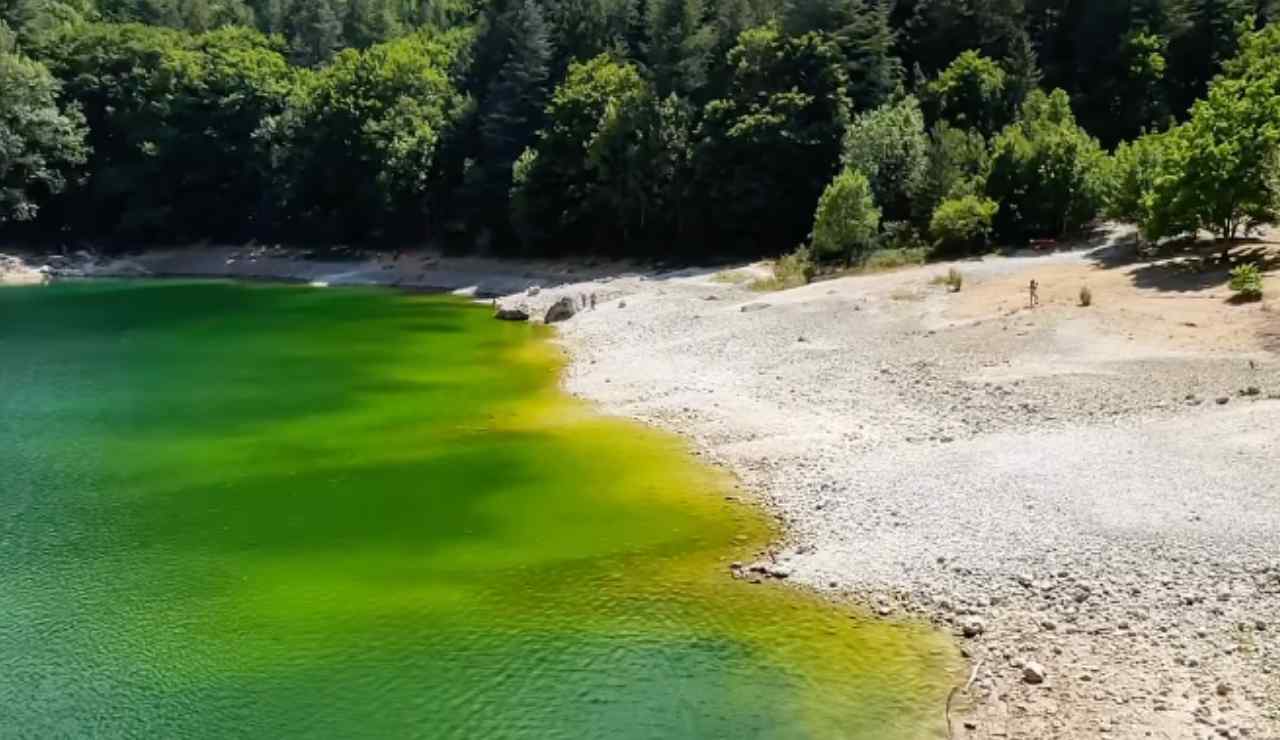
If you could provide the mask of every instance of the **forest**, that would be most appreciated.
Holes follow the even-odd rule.
[[[775,255],[801,248],[815,260],[856,262],[878,249],[916,247],[952,254],[1072,235],[1100,217],[1133,222],[1150,241],[1205,230],[1229,240],[1273,219],[1280,186],[1280,26],[1270,25],[1280,2],[1255,0],[0,0],[0,238],[10,241],[92,242],[109,248],[210,241],[438,246],[501,255],[586,253],[686,260],[715,255]]]

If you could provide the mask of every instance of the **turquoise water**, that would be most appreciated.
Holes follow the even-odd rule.
[[[633,424],[601,418],[557,390],[558,357],[538,328],[492,321],[486,311],[453,299],[391,292],[212,282],[88,282],[0,292],[0,736],[569,738],[934,737],[955,663],[949,644],[925,629],[870,622],[791,589],[729,579],[726,562],[755,553],[775,534],[758,511],[726,502],[729,481],[694,462],[677,441]]]

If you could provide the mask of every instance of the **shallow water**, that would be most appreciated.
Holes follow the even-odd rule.
[[[757,550],[773,535],[764,515],[724,499],[731,483],[693,460],[675,440],[630,423],[600,418],[557,390],[558,357],[536,327],[493,322],[486,311],[445,297],[212,282],[87,283],[0,290],[0,736],[572,738],[940,737],[941,702],[956,665],[948,644],[926,630],[869,622],[787,587],[741,583],[727,577],[726,562]]]

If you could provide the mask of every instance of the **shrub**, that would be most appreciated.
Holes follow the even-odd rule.
[[[1081,307],[1088,307],[1092,305],[1093,299],[1093,295],[1091,290],[1086,284],[1080,288],[1079,295],[1079,302]]]
[[[794,251],[778,258],[774,263],[771,277],[751,281],[747,287],[757,291],[766,291],[783,290],[806,285],[812,281],[817,272],[809,247],[802,245]],[[733,277],[728,277],[739,273],[723,273],[722,281],[733,282]]]
[[[1246,300],[1260,300],[1263,294],[1263,280],[1261,272],[1256,265],[1249,264],[1236,267],[1231,271],[1230,289],[1236,293],[1239,298]]]
[[[912,248],[886,248],[878,249],[870,254],[864,264],[864,270],[869,271],[877,271],[895,269],[900,267],[924,264],[928,256],[928,249],[921,247]]]
[[[985,187],[985,173],[989,158],[986,139],[976,131],[956,128],[941,120],[930,132],[925,176],[912,201],[914,222],[922,228],[926,228],[932,215],[939,204],[946,200],[982,193]]]
[[[817,258],[821,260],[843,259],[849,264],[862,261],[873,245],[879,227],[880,213],[874,202],[868,180],[864,175],[846,169],[835,178],[822,194],[816,211],[813,232],[813,248]]]
[[[988,241],[993,221],[999,209],[999,205],[990,199],[969,195],[960,198],[944,201],[934,212],[930,222],[930,232],[937,241],[939,248],[944,251],[971,251],[985,247]]]
[[[911,223],[902,221],[889,221],[882,224],[881,232],[876,240],[876,252],[889,251],[909,251],[927,249],[927,245],[922,236]]]

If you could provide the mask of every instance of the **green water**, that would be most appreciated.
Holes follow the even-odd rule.
[[[160,737],[687,738],[816,737],[909,738],[941,736],[941,701],[955,664],[947,644],[923,629],[870,623],[789,588],[730,580],[725,563],[757,549],[773,535],[763,515],[725,499],[729,482],[693,461],[676,441],[635,425],[601,418],[557,391],[558,358],[537,328],[491,321],[487,311],[451,299],[373,290],[334,290],[208,282],[101,282],[0,290],[0,737]]]

